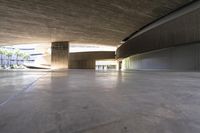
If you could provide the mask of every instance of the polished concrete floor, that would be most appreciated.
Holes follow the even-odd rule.
[[[90,70],[71,70],[63,72],[42,72],[38,71],[32,72],[0,72],[0,133],[200,133],[200,73],[190,72],[164,72],[144,71],[122,72],[97,72]]]

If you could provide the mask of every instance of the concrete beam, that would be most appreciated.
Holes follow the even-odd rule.
[[[96,60],[107,59],[115,59],[115,52],[98,51],[96,52],[84,52],[70,53],[69,68],[72,69],[95,69],[95,62]]]

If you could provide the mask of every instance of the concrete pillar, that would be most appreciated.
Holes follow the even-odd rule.
[[[64,69],[68,68],[68,64],[69,52],[69,42],[65,41],[63,42],[53,42],[51,48],[51,65],[52,69]]]

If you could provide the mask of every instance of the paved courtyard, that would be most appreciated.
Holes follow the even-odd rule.
[[[67,70],[69,71],[51,72],[44,71],[16,72],[0,72],[0,133],[200,133],[200,73],[190,72],[170,72],[148,71],[117,72],[113,71],[74,70]]]

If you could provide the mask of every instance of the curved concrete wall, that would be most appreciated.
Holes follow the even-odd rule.
[[[192,5],[181,10],[171,15],[171,17],[166,17],[162,19],[162,23],[159,22],[152,24],[151,28],[147,28],[142,31],[129,40],[124,44],[119,47],[116,52],[117,58],[124,58],[129,56],[146,52],[170,47],[183,45],[192,43],[200,41],[200,0]]]
[[[151,69],[171,70],[194,70],[199,71],[200,69],[200,43],[198,44],[188,45],[176,47],[173,47],[160,50],[153,51],[145,53],[132,56],[129,57],[124,59],[123,62],[123,69],[127,70],[130,69],[136,70]]]

